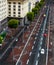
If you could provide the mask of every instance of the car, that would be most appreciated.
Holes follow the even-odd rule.
[[[45,50],[43,49],[41,49],[41,54],[44,54],[45,52]]]

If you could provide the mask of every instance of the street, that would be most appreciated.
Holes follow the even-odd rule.
[[[3,60],[0,62],[2,65],[7,65],[8,62],[8,65],[16,65],[14,64],[19,65],[19,64],[26,65],[38,65],[36,64],[41,65],[39,64],[43,65],[44,64],[45,65],[46,59],[46,49],[45,42],[46,44],[45,40],[46,41],[44,37],[45,32],[47,24],[46,26],[47,22],[48,16],[48,10],[49,10],[47,6],[46,8],[41,11],[43,12],[39,14],[41,15],[37,18],[39,19],[35,18],[34,20],[27,28],[26,30],[23,28],[20,33],[15,35],[13,39],[11,40],[11,44],[9,40],[10,45],[9,43],[8,47],[4,48],[4,50],[3,50],[1,55],[0,58],[1,59]],[[42,48],[45,50],[44,55],[43,55],[40,53]],[[45,59],[43,61],[40,59]],[[46,17],[43,15],[46,14]],[[10,50],[10,54],[9,52]],[[4,59],[5,58],[7,59]]]
[[[52,4],[50,6],[50,15],[49,13],[50,17],[49,15],[50,28],[50,38],[49,49],[50,49],[49,52],[48,65],[54,65],[54,5],[52,1]],[[51,50],[51,51],[50,52],[50,50]]]

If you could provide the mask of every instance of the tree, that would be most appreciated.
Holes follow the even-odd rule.
[[[19,21],[15,19],[11,19],[10,21],[9,19],[8,26],[8,27],[13,28],[17,28],[19,23]]]
[[[42,2],[44,2],[44,0],[39,1]]]
[[[34,7],[37,8],[39,9],[37,10],[40,10],[40,6],[38,4]]]
[[[3,41],[3,37],[1,36],[0,36],[0,43],[1,45]]]
[[[5,30],[4,32],[1,33],[1,37],[5,38],[6,34]]]
[[[42,0],[39,2],[43,5],[45,1],[43,0]]]
[[[43,4],[44,3],[40,2],[38,4],[40,8]]]
[[[38,8],[33,8],[32,11],[33,13],[34,11],[34,15],[39,13],[37,12],[39,11]]]
[[[34,12],[28,12],[27,14],[27,18],[30,22],[31,21],[34,19]]]

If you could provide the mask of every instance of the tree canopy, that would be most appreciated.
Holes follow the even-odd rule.
[[[34,15],[39,13],[37,12],[39,11],[38,8],[33,8],[32,11],[33,13],[34,11]]]
[[[39,9],[37,10],[40,10],[40,6],[38,4],[34,7],[37,8]]]
[[[1,35],[3,38],[6,36],[6,32],[2,32]]]
[[[3,41],[3,38],[4,37],[0,36],[0,45]]]
[[[17,28],[19,23],[19,21],[15,19],[11,19],[10,21],[9,19],[8,26],[8,27],[13,28]]]
[[[34,12],[28,12],[27,14],[27,18],[30,22],[31,21],[34,19]]]
[[[44,3],[44,0],[42,0],[36,4],[35,7],[36,8],[40,9]]]
[[[44,0],[39,1],[42,2],[44,2]]]

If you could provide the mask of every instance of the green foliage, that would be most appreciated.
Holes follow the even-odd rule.
[[[17,28],[19,23],[19,21],[15,19],[11,19],[10,21],[9,19],[8,26],[8,27],[13,28]]]
[[[6,36],[6,32],[5,31],[1,33],[1,36],[4,38]]]
[[[43,3],[41,2],[37,4],[40,6],[38,7],[41,7]]]
[[[4,37],[0,36],[0,45],[3,41],[3,38]]]
[[[27,14],[27,18],[30,22],[31,21],[34,19],[34,13],[32,12],[28,12]]]
[[[37,8],[39,9],[37,10],[40,10],[40,6],[38,4],[34,7]]]
[[[44,4],[44,0],[42,0],[39,2],[43,5]]]
[[[36,9],[37,7],[40,11],[40,9],[43,5],[44,4],[44,0],[42,0],[36,4],[35,7]]]
[[[44,0],[39,1],[42,2],[44,2]]]
[[[34,11],[34,15],[39,13],[37,12],[39,11],[38,8],[33,8],[32,11],[33,13]]]

